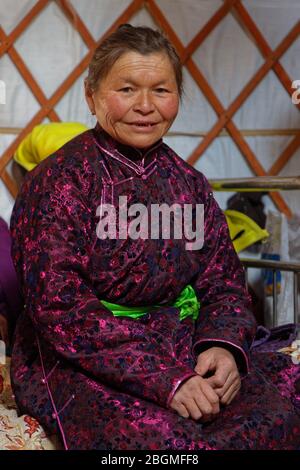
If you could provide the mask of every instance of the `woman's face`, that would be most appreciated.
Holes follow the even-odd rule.
[[[98,121],[102,128],[115,139],[124,144],[143,149],[149,147],[162,137],[167,132],[177,115],[179,103],[179,96],[174,69],[167,55],[163,53],[154,53],[145,56],[135,52],[131,51],[124,54],[118,59],[110,70],[107,76],[100,81],[98,88],[95,92],[90,92],[86,87],[86,98],[91,112],[95,113]]]

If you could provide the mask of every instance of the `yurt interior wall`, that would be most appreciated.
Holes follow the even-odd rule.
[[[209,178],[237,178],[269,175],[290,176],[300,175],[300,126],[299,103],[293,103],[292,95],[297,96],[297,89],[292,89],[292,83],[300,78],[300,0],[71,0],[67,1],[35,0],[0,0],[0,78],[1,82],[0,125],[0,216],[9,222],[17,187],[11,175],[11,160],[20,141],[38,123],[53,121],[79,121],[91,127],[96,123],[84,100],[83,81],[91,55],[98,41],[119,24],[128,23],[162,28],[177,48],[183,62],[185,91],[179,115],[165,140],[179,155],[193,164]],[[288,217],[300,211],[300,190],[271,193],[263,199],[266,208],[281,212]],[[226,202],[231,192],[217,192],[216,197],[222,208],[226,208]]]

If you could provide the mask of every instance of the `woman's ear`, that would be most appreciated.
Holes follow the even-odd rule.
[[[84,81],[85,93],[85,98],[89,108],[92,115],[95,115],[95,107],[94,103],[93,92],[88,85],[87,80]]]

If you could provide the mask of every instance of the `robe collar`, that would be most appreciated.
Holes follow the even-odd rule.
[[[161,139],[154,143],[151,147],[144,151],[140,149],[133,147],[125,145],[119,142],[111,136],[97,123],[94,129],[94,133],[99,144],[105,149],[111,152],[115,151],[120,155],[126,159],[137,164],[137,165],[145,167],[149,165],[153,159],[155,152],[162,144],[163,140]]]

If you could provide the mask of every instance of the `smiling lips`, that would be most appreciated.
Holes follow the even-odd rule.
[[[154,126],[158,123],[154,122],[150,122],[136,121],[137,122],[127,123],[132,126],[142,127],[140,128],[146,128],[144,127],[149,128]]]

